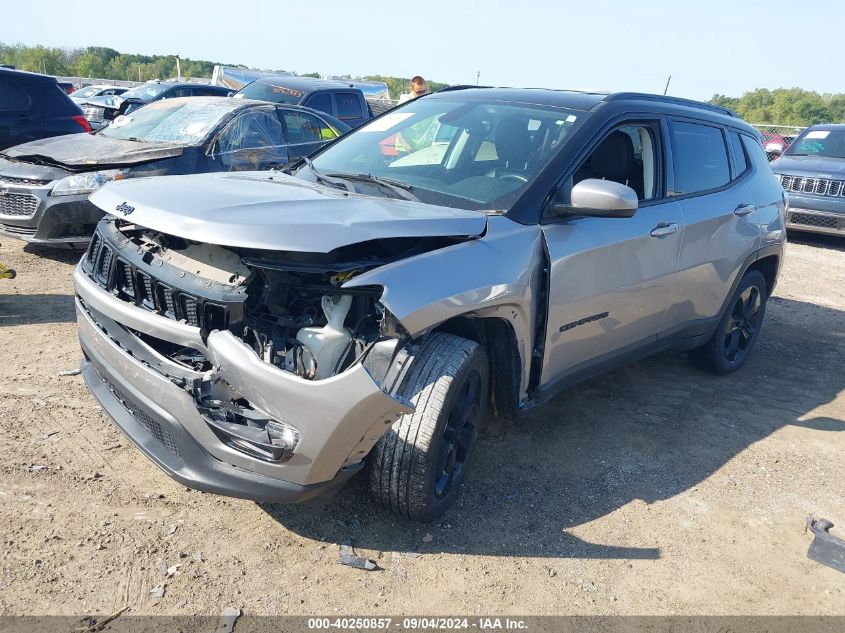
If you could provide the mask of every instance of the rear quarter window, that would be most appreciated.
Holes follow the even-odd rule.
[[[748,170],[749,166],[746,155],[739,133],[733,131],[729,131],[728,136],[733,156],[734,166],[734,178],[738,178]]]
[[[674,175],[674,187],[675,195],[683,195],[707,191],[724,186],[731,181],[728,153],[722,129],[716,126],[678,121],[672,121],[671,129]]]

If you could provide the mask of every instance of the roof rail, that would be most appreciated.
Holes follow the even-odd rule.
[[[483,86],[464,84],[459,84],[457,85],[452,85],[438,90],[435,92],[445,92],[461,90],[481,88],[492,88],[492,86]]]
[[[725,107],[694,100],[671,96],[632,92],[620,92],[608,95],[604,100],[606,102],[631,99],[662,102],[709,110],[730,116],[736,118],[740,118],[739,115],[732,110]]]

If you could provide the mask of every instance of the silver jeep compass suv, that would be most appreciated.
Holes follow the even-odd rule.
[[[422,522],[438,517],[454,501],[470,463],[477,435],[488,411],[505,417],[541,403],[566,386],[667,347],[687,350],[692,361],[722,375],[743,366],[756,343],[783,258],[785,196],[763,153],[755,130],[725,109],[689,101],[648,95],[478,88],[449,90],[409,101],[281,171],[166,177],[109,183],[91,198],[107,214],[75,273],[76,303],[87,385],[119,427],[157,465],[186,486],[249,499],[291,502],[328,499],[352,474],[366,468],[372,492],[384,507]]]

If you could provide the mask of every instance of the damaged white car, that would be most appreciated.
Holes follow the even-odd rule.
[[[688,350],[695,361],[723,374],[742,366],[758,337],[766,303],[776,281],[783,249],[785,199],[751,127],[721,108],[672,98],[533,90],[463,89],[426,96],[393,110],[284,170],[145,179],[107,184],[90,198],[106,214],[74,274],[85,380],[104,408],[133,443],[172,477],[192,488],[256,500],[298,502],[328,500],[351,475],[367,467],[371,490],[384,507],[423,522],[441,515],[456,498],[486,414],[511,415],[545,400],[562,387],[668,346]]]

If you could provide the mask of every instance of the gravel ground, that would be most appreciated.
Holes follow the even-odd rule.
[[[789,244],[786,267],[770,304],[761,343],[747,367],[732,377],[720,378],[695,370],[680,353],[665,353],[576,387],[513,423],[496,425],[482,438],[473,476],[457,505],[441,522],[421,527],[392,517],[368,501],[362,481],[354,480],[333,504],[319,508],[264,505],[191,491],[170,480],[123,438],[90,397],[79,375],[61,376],[81,362],[73,314],[71,272],[79,253],[33,249],[5,239],[0,259],[20,273],[15,281],[0,281],[0,534],[0,614],[103,614],[129,605],[133,614],[215,614],[229,604],[252,614],[845,614],[845,575],[805,558],[811,538],[803,529],[807,515],[832,519],[840,537],[845,531],[845,240],[804,237]],[[348,538],[381,569],[369,572],[337,565],[338,548]]]

